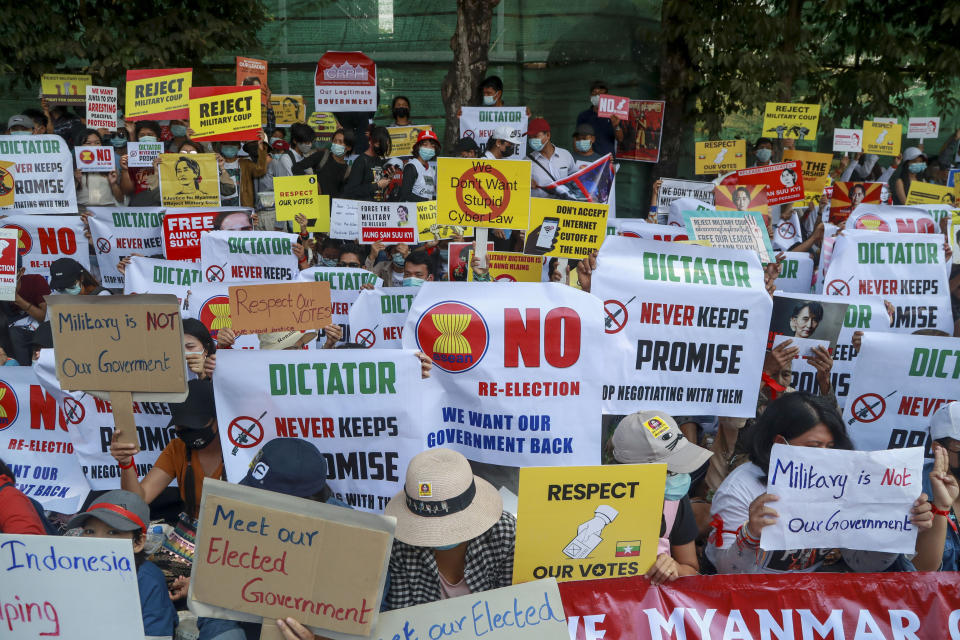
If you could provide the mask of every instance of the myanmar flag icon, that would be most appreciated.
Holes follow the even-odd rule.
[[[640,555],[641,540],[632,540],[630,541],[618,541],[616,544],[616,548],[615,557],[631,557]]]

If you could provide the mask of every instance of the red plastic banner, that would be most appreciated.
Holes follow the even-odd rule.
[[[804,197],[802,170],[802,163],[798,161],[790,161],[780,163],[743,169],[736,172],[736,184],[753,185],[766,184],[767,192],[767,205],[774,205],[802,201]]]
[[[930,573],[836,574],[830,573],[702,576],[682,578],[667,586],[657,587],[640,577],[559,583],[571,640],[731,640],[735,639],[766,640],[912,640],[941,639],[960,640],[960,572]]]

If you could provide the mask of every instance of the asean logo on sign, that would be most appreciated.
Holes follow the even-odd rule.
[[[232,324],[230,313],[229,297],[222,295],[212,297],[203,303],[200,310],[199,319],[209,330],[212,338],[216,339],[219,330],[223,328],[230,328]]]
[[[434,305],[424,312],[417,321],[415,333],[419,349],[429,357],[437,367],[450,373],[460,373],[470,370],[480,362],[488,349],[490,333],[486,322],[477,310],[461,302],[445,301]]]
[[[79,152],[78,156],[81,162],[85,164],[89,164],[93,162],[95,158],[92,150],[86,149]]]
[[[22,256],[30,252],[32,248],[32,238],[26,230],[17,225],[8,224],[3,226],[3,228],[17,230],[18,234],[17,250],[20,256]]]
[[[0,432],[13,425],[18,417],[19,405],[17,397],[13,389],[7,383],[0,381]]]

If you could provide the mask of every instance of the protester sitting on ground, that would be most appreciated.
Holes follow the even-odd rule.
[[[183,341],[186,361],[189,371],[198,378],[203,379],[211,377],[215,368],[216,356],[216,346],[207,328],[201,321],[191,318],[187,318],[182,320],[183,328]]]
[[[103,494],[83,512],[73,517],[67,525],[68,529],[82,527],[81,536],[112,539],[121,538],[130,540],[133,546],[144,631],[147,640],[172,639],[178,620],[177,613],[168,593],[164,574],[156,565],[146,559],[144,549],[146,538],[147,526],[150,521],[150,509],[143,499],[130,491],[114,490]]]
[[[759,548],[761,529],[775,523],[778,517],[775,507],[776,496],[765,493],[772,446],[777,443],[799,446],[851,450],[853,446],[838,410],[826,399],[803,392],[781,395],[769,405],[753,427],[749,447],[750,462],[737,468],[726,477],[714,496],[711,510],[713,531],[706,548],[706,556],[718,573],[771,573],[820,571],[837,559],[830,549],[814,549],[766,551]],[[910,522],[919,529],[913,565],[901,554],[840,549],[840,556],[847,570],[862,572],[925,570],[936,569],[943,551],[942,543],[937,548],[935,538],[931,536],[933,515],[926,494],[920,494],[911,511]],[[931,558],[937,562],[931,566]],[[941,480],[930,478],[935,483]]]
[[[71,258],[59,258],[50,264],[50,287],[56,294],[79,295],[112,295],[109,290],[101,286],[91,273],[77,261]]]
[[[958,480],[960,476],[960,402],[954,401],[943,405],[934,413],[930,423],[930,435],[933,440],[934,464],[924,467],[924,491],[931,495],[934,517],[934,531],[938,541],[942,535],[945,544],[939,571],[960,571],[960,534],[958,534],[957,515],[960,506]],[[939,477],[940,482],[933,483],[934,477]]]
[[[682,576],[698,575],[699,570],[695,541],[699,533],[688,495],[692,473],[701,467],[712,455],[710,451],[696,445],[685,438],[673,417],[663,412],[647,411],[632,414],[622,419],[609,442],[614,460],[623,464],[666,463],[667,474],[657,559],[646,575],[654,585],[673,581]]]
[[[45,535],[47,532],[44,525],[34,504],[27,496],[16,487],[16,478],[9,466],[0,458],[0,533],[7,534]]]

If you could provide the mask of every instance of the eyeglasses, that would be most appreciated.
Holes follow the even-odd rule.
[[[358,262],[351,262],[349,263],[341,261],[336,265],[339,267],[361,268],[361,264]]]

